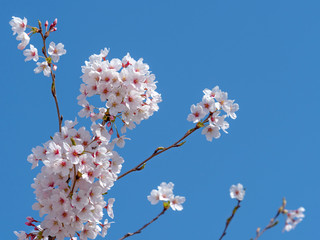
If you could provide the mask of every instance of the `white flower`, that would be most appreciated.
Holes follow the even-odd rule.
[[[174,211],[178,210],[176,211],[181,211],[183,210],[183,206],[182,205],[185,201],[186,200],[185,197],[175,196],[174,198],[170,200],[170,206]]]
[[[25,61],[35,60],[33,61],[37,62],[39,58],[38,53],[37,47],[36,49],[31,43],[30,45],[30,49],[27,49],[23,51],[23,55],[26,56],[26,57]]]
[[[28,238],[27,239],[27,235],[24,231],[16,232],[18,231],[14,231],[14,233],[18,238],[18,240],[27,240]]]
[[[203,92],[205,95],[206,96],[210,97],[215,98],[216,94],[221,92],[221,89],[220,91],[219,86],[215,86],[212,90],[206,89],[203,90]]]
[[[108,201],[107,208],[107,212],[109,217],[113,219],[114,217],[113,209],[113,205],[115,201],[115,198],[110,198]]]
[[[237,117],[235,113],[235,112],[239,110],[239,105],[237,103],[233,103],[233,101],[228,101],[225,105],[225,111],[228,113],[226,114],[232,118],[232,119],[236,119]]]
[[[54,62],[58,62],[60,57],[61,56],[65,54],[66,54],[66,50],[64,49],[64,45],[61,43],[60,43],[56,45],[54,44],[56,43],[52,42],[49,45],[48,54],[52,56],[51,57]]]
[[[283,230],[284,231],[289,231],[293,229],[297,226],[297,224],[301,222],[305,216],[304,214],[305,210],[304,207],[300,207],[299,209],[295,210],[285,210],[287,217],[286,221],[285,222],[285,226]]]
[[[202,130],[202,134],[205,135],[206,135],[206,139],[211,142],[212,140],[212,138],[216,138],[216,139],[220,137],[221,135],[219,131],[219,127],[218,127],[214,125],[210,124]]]
[[[102,225],[102,229],[101,233],[98,234],[101,235],[103,237],[105,237],[107,235],[107,231],[110,227],[112,225],[110,224],[115,222],[109,222],[108,223],[108,219],[105,219],[104,223],[102,224],[100,225]]]
[[[164,182],[162,182],[158,188],[159,192],[159,200],[164,201],[168,201],[174,196],[173,194],[173,190],[174,184],[171,182],[168,183],[168,184]]]
[[[78,104],[82,106],[87,97],[99,95],[101,100],[105,104],[104,112],[111,116],[115,116],[123,126],[121,128],[123,133],[126,128],[132,129],[143,120],[149,118],[153,113],[159,109],[158,104],[161,100],[161,95],[155,91],[156,87],[155,76],[149,70],[149,66],[143,62],[143,58],[136,61],[128,54],[121,60],[116,58],[109,60],[105,59],[110,50],[105,48],[98,54],[91,55],[82,68],[83,75],[81,77],[84,83],[81,87],[81,94],[78,98]],[[113,120],[105,114],[100,114],[102,107],[92,107],[89,114],[92,122],[100,120],[105,123],[108,129]],[[80,110],[79,116],[84,117],[88,117],[84,110]],[[109,128],[111,136],[114,132]],[[124,144],[122,140],[120,145]],[[88,103],[84,105],[90,106]],[[99,108],[99,113],[96,112]]]
[[[174,196],[173,191],[174,184],[171,182],[167,183],[163,182],[158,186],[158,190],[154,189],[152,190],[150,194],[147,198],[151,203],[153,205],[157,204],[160,201],[166,202],[170,202],[170,207],[175,211],[179,211],[183,210],[183,206],[182,205],[185,201],[185,197],[178,196]]]
[[[232,185],[230,188],[230,196],[231,198],[235,198],[240,201],[242,201],[245,195],[245,191],[242,184],[238,183],[237,185]]]
[[[235,113],[239,108],[239,105],[232,100],[228,100],[228,93],[221,91],[217,85],[212,90],[206,89],[203,90],[204,95],[201,102],[196,105],[193,104],[191,107],[191,114],[189,114],[187,120],[196,123],[200,121],[205,115],[209,114],[208,118],[209,124],[202,130],[202,134],[205,135],[208,141],[212,141],[213,138],[219,138],[221,134],[220,134],[219,130],[222,129],[225,133],[229,133],[226,131],[229,127],[229,123],[224,119],[230,116],[233,120],[237,117]],[[222,110],[226,112],[226,115],[220,116]],[[207,123],[207,120],[202,123]]]
[[[125,139],[130,140],[131,140],[130,138],[126,138],[125,135],[123,135],[119,137],[114,139],[113,141],[114,141],[119,148],[123,148],[125,144]]]
[[[215,103],[214,98],[207,96],[209,95],[204,95],[202,99],[202,102],[200,104],[204,110],[208,113],[209,112],[214,112],[216,108],[215,107]]]
[[[13,35],[18,34],[18,35],[22,33],[26,30],[27,23],[27,19],[25,18],[22,20],[21,18],[12,16],[12,20],[8,23],[12,26]]]
[[[29,43],[30,41],[30,37],[24,32],[20,33],[16,38],[16,40],[21,41],[22,42],[18,44],[18,48],[19,50],[23,50]]]
[[[100,51],[100,55],[102,59],[103,58],[105,60],[110,50],[111,49],[105,48],[104,49]]]
[[[147,196],[147,198],[151,203],[153,205],[157,204],[159,201],[159,196],[160,198],[159,191],[154,189],[153,189],[150,194],[151,195]]]
[[[43,74],[48,77],[50,76],[51,72],[51,68],[49,67],[47,62],[45,61],[41,63],[39,62],[36,63],[38,67],[35,68],[34,71],[36,74],[42,72],[43,70]]]
[[[191,122],[196,123],[200,121],[206,114],[201,105],[198,104],[197,106],[193,104],[190,109],[191,110],[191,114],[189,114],[187,120],[189,121],[193,121]]]

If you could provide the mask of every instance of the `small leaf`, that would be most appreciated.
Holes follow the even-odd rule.
[[[40,32],[39,31],[39,29],[35,27],[32,27],[31,30],[33,34]]]
[[[143,165],[138,168],[137,167],[137,171],[143,170],[145,168],[146,164],[145,162]]]
[[[166,202],[163,202],[163,206],[166,210],[167,209],[170,207],[170,201]]]
[[[184,141],[180,143],[176,146],[181,146],[185,144],[187,142],[185,141]]]
[[[52,63],[52,61],[51,57],[47,57],[46,60],[48,64]]]
[[[204,127],[204,124],[202,122],[198,122],[196,126],[199,128]]]
[[[70,138],[70,139],[72,143],[73,146],[77,145],[76,144],[75,140],[71,137]]]

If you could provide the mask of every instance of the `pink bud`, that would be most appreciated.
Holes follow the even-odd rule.
[[[114,116],[110,116],[110,120],[113,121],[114,120]]]
[[[57,65],[51,64],[53,65],[52,68],[55,72],[57,69]]]
[[[45,26],[47,29],[48,23],[48,21],[45,22]]]
[[[113,130],[112,127],[109,131],[109,134],[112,135],[113,134]]]
[[[57,31],[57,28],[55,27],[51,29],[51,32]]]
[[[33,217],[28,216],[26,219],[30,222],[31,222],[35,221]]]
[[[111,126],[111,122],[108,122],[107,125],[107,127],[110,127]]]
[[[57,24],[57,18],[56,18],[53,23],[54,26],[58,25]]]

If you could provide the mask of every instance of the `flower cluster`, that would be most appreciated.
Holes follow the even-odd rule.
[[[43,147],[38,146],[32,149],[32,154],[28,156],[28,161],[32,164],[32,168],[36,168],[41,160],[44,165],[32,184],[35,191],[37,202],[33,205],[33,209],[39,211],[40,217],[45,216],[39,227],[36,227],[38,236],[55,236],[57,240],[62,240],[66,237],[73,237],[76,233],[83,240],[96,238],[97,234],[104,236],[111,223],[106,219],[103,223],[99,222],[103,219],[103,211],[105,208],[110,218],[114,217],[112,208],[115,198],[110,198],[106,204],[102,195],[107,192],[113,185],[122,167],[123,158],[119,156],[117,152],[113,151],[114,143],[109,141],[110,136],[106,129],[96,124],[92,124],[91,128],[93,136],[83,127],[77,130],[75,129],[76,121],[66,121],[61,132],[55,134],[51,140],[45,143]]]
[[[30,35],[37,33],[41,33],[43,38],[45,38],[42,33],[40,29],[33,27],[27,25],[27,18],[22,19],[18,17],[13,16],[11,21],[9,23],[12,27],[13,35],[18,34],[16,39],[22,42],[18,44],[18,49],[23,50],[24,48],[23,54],[26,58],[25,61],[29,61],[32,60],[36,62],[37,66],[34,70],[35,73],[43,72],[45,76],[49,77],[51,73],[51,69],[56,71],[57,67],[52,61],[56,63],[62,55],[66,54],[66,50],[64,49],[64,45],[60,43],[56,45],[53,41],[49,45],[48,53],[49,57],[45,54],[45,56],[40,56],[46,60],[42,62],[38,62],[39,58],[38,49],[31,44],[30,45],[30,49],[25,49],[27,45],[29,44],[30,40]],[[48,29],[48,20],[45,24],[46,30],[46,36],[51,32],[56,31],[57,19],[55,19]],[[28,34],[25,32],[27,27],[31,29],[31,30]]]
[[[213,138],[217,138],[221,137],[220,130],[221,129],[226,133],[228,132],[225,130],[229,128],[229,123],[225,121],[225,118],[230,117],[235,120],[236,116],[235,112],[239,110],[239,105],[232,100],[228,100],[228,93],[220,90],[218,86],[215,86],[212,90],[206,89],[203,91],[204,95],[201,102],[196,105],[193,104],[191,107],[191,112],[188,116],[187,120],[196,123],[208,124],[204,125],[204,130],[203,128],[202,134],[206,135],[206,139],[211,142]],[[222,109],[226,114],[220,115]]]
[[[148,197],[147,197],[150,202],[154,205],[158,203],[160,201],[167,202],[169,203],[171,208],[175,211],[179,211],[183,210],[183,206],[181,205],[186,201],[185,197],[178,196],[174,196],[173,191],[174,184],[171,182],[167,183],[163,182],[158,186],[158,190],[154,189],[153,189]]]
[[[232,185],[230,188],[230,196],[232,199],[235,198],[239,201],[242,201],[244,199],[245,193],[245,189],[244,189],[242,184],[238,183],[237,185]]]
[[[83,83],[80,88],[81,95],[78,96],[79,104],[83,108],[79,113],[79,117],[90,117],[93,122],[100,119],[110,127],[110,132],[113,132],[112,128],[117,117],[123,122],[122,133],[126,132],[126,128],[132,129],[143,120],[149,118],[153,113],[159,109],[158,104],[161,100],[161,95],[155,91],[157,87],[154,74],[149,71],[149,67],[141,58],[137,61],[132,58],[129,53],[121,60],[116,58],[109,60],[105,59],[110,51],[106,48],[98,54],[92,55],[82,68],[83,76],[82,74]],[[98,95],[105,106],[99,108],[89,104],[87,97]]]
[[[304,214],[305,210],[305,208],[301,207],[296,210],[284,210],[284,213],[287,217],[285,222],[285,226],[283,230],[284,231],[289,231],[295,228],[298,223],[300,223],[305,216]]]
[[[22,50],[29,44],[30,40],[30,39],[29,35],[25,32],[26,30],[27,24],[27,20],[26,18],[22,19],[18,17],[15,17],[13,16],[11,21],[8,23],[11,25],[13,33],[13,35],[17,34],[17,38],[15,38],[19,41],[21,41],[18,46],[18,49]]]

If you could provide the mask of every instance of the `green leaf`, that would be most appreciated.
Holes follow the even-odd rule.
[[[182,142],[177,145],[180,146],[181,146],[185,144],[187,142],[185,141]]]
[[[170,207],[170,201],[166,202],[163,202],[163,206],[166,210],[167,209]]]
[[[145,168],[146,164],[145,162],[141,167],[137,168],[137,171],[143,170]]]
[[[200,128],[205,126],[204,125],[202,122],[198,122],[196,126]]]
[[[77,145],[76,144],[75,140],[71,137],[70,138],[70,139],[72,143],[73,146]]]

